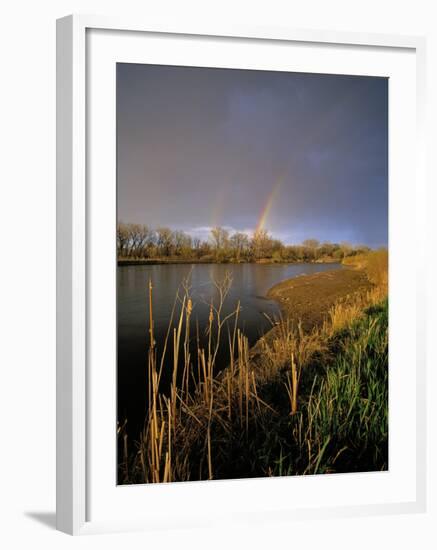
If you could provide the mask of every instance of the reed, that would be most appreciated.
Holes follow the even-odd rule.
[[[284,384],[290,401],[291,414],[295,414],[297,411],[297,406],[298,386],[300,378],[300,370],[298,370],[296,363],[294,359],[294,353],[292,353],[290,362],[291,368],[291,376],[288,371],[286,375],[287,379]]]

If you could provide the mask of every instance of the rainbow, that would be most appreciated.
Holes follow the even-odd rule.
[[[223,187],[219,187],[216,193],[216,198],[214,202],[214,206],[211,215],[211,227],[219,226],[221,224],[225,207],[225,191]]]
[[[261,211],[256,227],[255,232],[258,232],[264,229],[269,216],[271,210],[279,191],[284,179],[284,176],[280,176],[276,182],[267,198],[264,206]]]

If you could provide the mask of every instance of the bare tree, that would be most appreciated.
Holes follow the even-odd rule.
[[[150,257],[151,253],[156,242],[156,236],[154,231],[146,225],[142,225],[141,228],[139,243],[138,248],[138,255],[144,257]]]
[[[198,259],[201,255],[201,249],[202,243],[201,239],[197,237],[193,237],[192,240],[192,249],[194,254]]]
[[[191,237],[182,231],[175,231],[173,234],[173,242],[176,255],[186,256],[185,257],[189,256],[191,252],[192,242]]]
[[[173,247],[173,233],[171,229],[167,227],[161,227],[156,230],[157,236],[157,244],[160,255],[166,257],[171,256]]]
[[[306,248],[308,249],[307,254],[309,258],[314,260],[317,259],[317,254],[320,244],[320,242],[316,239],[307,239],[303,241],[302,245]]]
[[[142,240],[142,235],[141,226],[138,224],[128,224],[128,256],[135,256],[138,250],[140,244]]]
[[[352,245],[349,243],[345,241],[344,240],[341,244],[340,242],[340,249],[342,253],[342,257],[344,258],[350,255],[352,251]]]
[[[244,233],[240,232],[236,232],[231,236],[230,241],[230,247],[237,260],[246,255],[249,249],[250,242],[248,236]]]
[[[320,242],[316,239],[305,239],[302,244],[307,247],[312,249],[316,249],[320,246]]]
[[[219,227],[215,227],[211,229],[211,237],[215,251],[216,251],[216,257],[224,254],[229,244],[229,232],[225,228]]]
[[[273,240],[265,229],[261,229],[254,232],[251,243],[252,248],[254,256],[257,259],[267,258],[272,256],[273,250]]]
[[[147,257],[151,248],[155,242],[155,232],[146,225],[136,224],[120,224],[117,232],[118,252],[120,256],[141,257]]]
[[[127,250],[129,237],[128,230],[128,226],[121,222],[117,226],[117,256],[122,257],[127,256]]]

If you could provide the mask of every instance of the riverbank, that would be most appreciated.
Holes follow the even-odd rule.
[[[308,330],[321,325],[334,305],[340,301],[344,300],[353,295],[371,290],[372,285],[363,269],[342,268],[309,275],[303,275],[283,281],[273,286],[267,293],[267,298],[275,300],[279,303],[283,317],[291,320],[296,323],[301,322],[303,330]]]
[[[116,261],[118,266],[130,266],[153,265],[203,264],[263,264],[267,265],[278,264],[303,264],[307,263],[322,264],[331,264],[338,263],[339,259],[329,258],[322,258],[315,260],[298,260],[293,261],[287,260],[278,260],[269,258],[247,261],[249,260],[239,260],[235,259],[219,260],[210,257],[206,258],[183,258],[173,257],[171,258],[143,258],[139,259],[135,258],[120,258]]]

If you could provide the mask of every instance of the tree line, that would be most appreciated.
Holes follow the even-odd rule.
[[[369,251],[369,247],[363,246],[353,246],[346,242],[339,243],[321,242],[316,239],[306,239],[301,244],[287,245],[274,238],[264,229],[254,231],[251,235],[241,232],[229,232],[225,227],[214,227],[206,240],[191,236],[183,231],[162,227],[154,229],[142,224],[133,224],[119,223],[117,227],[117,254],[119,259],[180,259],[224,262],[229,261],[246,262],[263,260],[278,261],[320,261],[324,259],[339,260]]]

